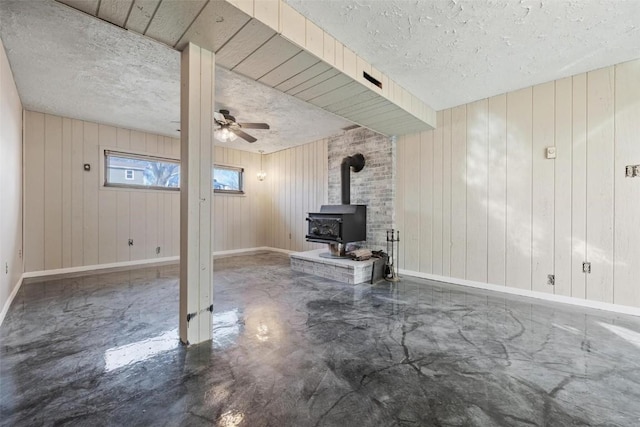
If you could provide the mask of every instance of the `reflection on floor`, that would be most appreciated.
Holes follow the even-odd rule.
[[[5,425],[206,425],[235,426],[524,425],[640,425],[640,319],[406,278],[398,284],[349,285],[290,271],[288,258],[275,253],[223,258],[215,262],[214,341],[186,349],[177,343],[178,303],[177,266],[140,269],[24,284],[0,330],[0,424]]]

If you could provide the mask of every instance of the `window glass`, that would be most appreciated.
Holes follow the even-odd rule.
[[[243,184],[243,168],[218,165],[215,165],[213,171],[213,188],[215,192],[224,193],[244,193]]]
[[[180,184],[180,165],[179,161],[172,159],[141,155],[110,151],[105,151],[105,186],[171,190],[179,190]]]

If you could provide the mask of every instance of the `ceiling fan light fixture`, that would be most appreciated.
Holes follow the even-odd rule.
[[[215,130],[214,133],[214,137],[221,142],[232,142],[236,140],[237,136],[226,127],[223,127],[223,128]]]
[[[270,126],[266,123],[240,123],[236,121],[235,117],[229,114],[229,110],[222,109],[218,112],[213,112],[213,120],[219,127],[218,131],[214,131],[215,138],[222,142],[227,142],[234,141],[238,136],[250,143],[254,143],[258,140],[251,135],[243,131],[242,128],[253,129],[270,129]]]

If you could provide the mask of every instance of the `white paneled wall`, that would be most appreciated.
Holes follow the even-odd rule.
[[[400,267],[407,270],[623,305],[640,306],[640,215],[640,178],[624,178],[625,164],[640,164],[640,61],[633,61],[498,96],[438,112],[438,130],[398,138],[396,219],[403,236],[399,261]],[[546,159],[545,147],[556,147],[557,159]],[[582,273],[582,262],[591,262],[591,274]],[[548,274],[555,274],[555,287],[547,284]]]
[[[629,305],[640,305],[640,285],[639,281],[640,247],[640,178],[629,179],[624,176],[623,169],[628,164],[640,164],[640,61],[635,61],[615,67],[615,128],[615,179],[613,184],[615,188],[614,243],[614,302]]]
[[[179,139],[40,113],[25,111],[25,272],[179,256],[179,192],[171,191],[105,188],[101,185],[100,168],[103,159],[100,146],[175,158],[179,158]],[[240,196],[215,194],[213,214],[215,231],[214,251],[219,251],[264,246],[264,215],[261,214],[265,196],[262,183],[257,180],[256,175],[260,165],[260,155],[242,151],[215,147],[214,158],[217,163],[244,167],[246,195]],[[91,172],[84,171],[83,163],[91,164]],[[133,246],[128,245],[128,239],[133,239]]]
[[[224,251],[265,246],[265,231],[266,219],[263,213],[265,204],[268,182],[257,180],[257,174],[260,169],[260,154],[220,147],[214,147],[214,160],[216,164],[231,166],[238,166],[244,168],[244,181],[245,195],[239,195],[224,194],[218,193],[214,194],[213,204],[214,251]],[[266,168],[267,155],[263,162]]]
[[[2,41],[0,40],[0,201],[1,205],[0,212],[0,325],[9,307],[10,300],[15,293],[23,271],[23,259],[21,258],[22,240],[22,106]]]
[[[176,256],[179,252],[179,193],[172,191],[153,191],[103,188],[100,178],[100,165],[104,161],[100,146],[177,158],[179,157],[179,140],[172,138],[47,114],[25,111],[25,271],[36,271]],[[85,162],[91,165],[90,172],[83,169]],[[133,239],[133,246],[128,245],[128,239]],[[160,247],[160,253],[156,254],[156,247]]]
[[[305,219],[308,212],[319,211],[321,204],[327,204],[328,194],[328,144],[327,140],[321,140],[312,143],[281,151],[265,156],[267,177],[264,182],[267,186],[264,215],[266,223],[265,231],[266,246],[295,251],[303,251],[325,246],[306,242],[305,238],[307,226]]]

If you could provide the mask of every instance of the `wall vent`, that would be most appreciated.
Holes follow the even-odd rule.
[[[382,89],[382,82],[381,82],[373,77],[369,74],[367,72],[363,71],[363,76],[365,79],[379,88]]]

